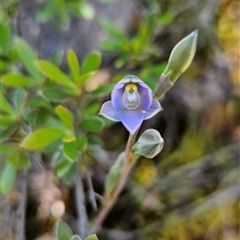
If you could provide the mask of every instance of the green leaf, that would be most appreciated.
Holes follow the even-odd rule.
[[[8,71],[11,66],[11,63],[7,61],[5,61],[2,59],[0,59],[0,66],[1,72],[5,72]]]
[[[16,168],[29,168],[31,165],[30,161],[26,154],[18,149],[15,151],[11,153],[13,154],[10,154],[8,158],[8,162],[9,162]]]
[[[106,30],[104,31],[107,31],[110,36],[113,37],[119,41],[124,40],[126,40],[125,34],[121,31],[120,31],[118,27],[114,26],[110,20],[106,18],[101,18],[100,22],[101,26]]]
[[[105,42],[101,42],[101,49],[102,49],[106,52],[114,52],[112,51],[119,52],[120,50],[120,48],[121,42],[113,41],[114,42],[107,41],[103,41]]]
[[[55,112],[61,120],[68,128],[72,128],[74,122],[72,113],[67,109],[60,105],[55,108]]]
[[[15,41],[15,45],[18,55],[22,62],[24,66],[27,70],[35,79],[39,79],[40,77],[40,75],[34,63],[36,61],[36,57],[34,53],[29,45],[23,39],[17,38]]]
[[[110,94],[112,90],[115,85],[116,84],[107,84],[102,86],[101,86],[95,90],[90,93],[97,96],[102,96]]]
[[[6,144],[0,144],[0,153],[6,154],[10,154],[15,150],[15,146],[10,145]]]
[[[90,72],[90,73],[85,74],[81,76],[77,79],[77,83],[79,86],[83,86],[95,73],[94,72]]]
[[[92,234],[94,235],[91,235],[85,238],[84,240],[98,240],[97,236],[95,235],[97,234]]]
[[[158,22],[158,23],[162,25],[166,25],[170,24],[173,20],[174,18],[173,14],[169,13],[171,12],[167,12],[165,13],[159,17]]]
[[[79,64],[78,59],[75,53],[72,49],[70,49],[67,54],[68,64],[69,67],[73,76],[74,79],[77,83],[77,79],[79,78],[80,71],[80,67]]]
[[[64,160],[59,163],[61,164],[58,164],[56,168],[56,172],[58,177],[62,177],[68,172],[72,165],[72,162],[66,159],[62,159]]]
[[[38,61],[37,60],[36,65],[41,72],[50,79],[55,82],[64,86],[72,88],[75,88],[76,86],[68,77],[68,76],[63,73],[60,69],[53,64],[47,61],[45,61],[41,60],[43,61]]]
[[[82,238],[80,236],[76,235],[72,236],[73,237],[69,240],[82,240]]]
[[[81,130],[88,132],[97,132],[101,131],[104,125],[104,121],[101,118],[97,117],[90,117],[82,121],[82,123],[80,125]]]
[[[72,236],[73,234],[71,230],[68,225],[64,222],[60,220],[56,223],[56,233],[58,240],[69,240]]]
[[[26,91],[22,88],[17,88],[15,89],[14,89],[10,95],[11,98],[13,103],[14,108],[19,112],[21,112],[26,100]]]
[[[44,128],[46,129],[41,129],[34,132],[30,134],[25,138],[21,144],[21,148],[22,147],[28,150],[34,150],[46,147],[47,146],[56,140],[64,135],[64,130],[62,129]]]
[[[2,194],[6,194],[10,192],[12,189],[15,183],[16,175],[17,171],[15,167],[12,164],[8,163],[7,163],[1,174],[0,181],[0,191]]]
[[[22,152],[21,151],[20,160],[18,166],[20,168],[29,168],[31,167],[31,163],[29,158],[26,153]]]
[[[58,129],[63,129],[64,131],[66,130],[66,126],[58,119],[54,117],[53,117],[48,114],[48,116],[44,121],[44,122],[40,124],[40,121],[39,124],[39,128],[41,125],[41,128],[45,128]]]
[[[31,100],[28,102],[28,106],[32,109],[40,108],[44,106],[46,102],[46,100],[41,96],[33,96]]]
[[[84,107],[83,112],[87,115],[96,115],[99,111],[101,107],[101,101],[100,103],[99,99],[95,99],[91,101],[87,103],[88,104]]]
[[[99,69],[101,62],[101,57],[99,53],[92,53],[88,55],[85,59],[83,63],[81,74],[83,75],[91,72],[97,71]]]
[[[38,112],[34,114],[34,116],[35,118],[33,123],[35,124],[33,125],[37,127],[40,128],[45,124],[49,117],[49,112],[44,109],[39,110],[41,111],[36,111]],[[52,127],[50,126],[49,126],[50,128]]]
[[[57,5],[56,7],[57,2],[55,1],[49,1],[49,3],[40,11],[38,11],[37,18],[38,21],[41,22],[45,22],[50,21],[51,17],[52,19],[55,14],[56,14],[57,10]]]
[[[1,39],[0,46],[0,54],[3,55],[7,54],[10,49],[11,37],[11,31],[10,26],[9,24],[1,23],[0,24]],[[1,68],[0,68],[1,70],[3,69]]]
[[[0,110],[4,111],[5,112],[10,114],[11,115],[15,115],[13,107],[12,107],[4,96],[0,93]]]
[[[0,128],[10,127],[16,120],[14,116],[8,114],[4,115],[6,114],[0,114]]]
[[[14,87],[30,87],[36,85],[36,82],[29,78],[23,75],[17,74],[7,74],[2,77],[3,84],[4,83],[9,86]]]
[[[16,131],[18,127],[17,124],[14,124],[12,125],[7,128],[0,131],[0,142],[4,142],[10,138]]]
[[[9,155],[8,160],[15,168],[17,168],[19,161],[20,156],[19,151],[18,149],[17,151],[11,152],[13,153]]]
[[[67,129],[65,132],[63,139],[64,142],[72,142],[76,140],[76,137],[74,133],[73,132],[73,131]]]
[[[87,149],[88,142],[88,138],[84,135],[80,135],[78,136],[77,137],[77,149],[81,152],[85,152]]]
[[[62,146],[62,139],[59,139],[53,142],[49,145],[44,148],[44,152],[49,153],[56,153]]]
[[[77,144],[76,139],[75,141],[69,142],[63,142],[63,150],[65,154],[68,158],[72,160],[76,160],[77,158]]]
[[[43,96],[49,99],[50,100],[52,100],[63,101],[70,97],[70,94],[64,92],[58,89],[54,88],[48,88],[42,91]]]
[[[77,167],[77,162],[73,162],[71,165],[71,167],[67,170],[69,171],[66,171],[63,177],[63,178],[67,184],[72,184],[75,178],[75,174],[76,176],[78,165]]]
[[[51,61],[54,65],[59,66],[60,66],[63,60],[64,54],[64,50],[62,49],[57,49],[54,55],[53,56]]]

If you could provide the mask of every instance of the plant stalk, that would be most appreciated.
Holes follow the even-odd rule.
[[[107,215],[112,208],[116,201],[117,201],[120,194],[126,184],[128,177],[137,157],[133,155],[131,151],[138,131],[137,130],[135,134],[130,134],[128,140],[125,151],[125,158],[124,160],[122,172],[118,183],[116,187],[111,195],[105,192],[103,198],[102,203],[102,207],[95,221],[95,223],[92,229],[93,234],[94,233],[98,232],[102,225]]]

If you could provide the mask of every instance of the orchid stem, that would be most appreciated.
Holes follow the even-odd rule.
[[[138,131],[137,130],[134,134],[130,134],[128,140],[125,151],[125,158],[124,160],[122,172],[118,183],[112,194],[110,196],[106,191],[104,194],[102,201],[102,207],[98,215],[97,216],[95,223],[92,229],[92,232],[95,233],[100,229],[105,219],[109,212],[110,211],[117,200],[127,181],[128,177],[137,157],[133,155],[131,151]]]

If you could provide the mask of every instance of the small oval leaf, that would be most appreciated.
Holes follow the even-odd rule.
[[[91,235],[85,238],[84,240],[98,240],[97,236],[95,235],[97,234],[92,234],[94,235]]]
[[[67,109],[60,105],[55,108],[55,112],[61,120],[68,128],[72,128],[73,126],[73,116],[71,112]]]
[[[101,86],[95,90],[90,93],[95,95],[99,96],[102,96],[110,94],[113,89],[115,85],[116,84],[108,84]]]
[[[87,149],[88,142],[88,138],[84,135],[79,135],[77,138],[77,147],[80,152],[85,152]]]
[[[60,220],[56,223],[56,233],[58,240],[69,240],[72,236],[73,234],[71,230],[68,225],[64,222]]]
[[[16,115],[14,113],[14,110],[12,106],[11,105],[4,96],[0,93],[1,104],[0,105],[0,110],[1,110],[12,115]]]
[[[63,139],[64,142],[72,142],[76,140],[76,137],[74,133],[73,132],[73,131],[67,129],[65,132]]]
[[[101,57],[99,53],[92,53],[88,55],[85,59],[83,63],[81,74],[83,75],[94,71],[98,70],[99,66],[100,68],[101,61]]]
[[[80,127],[83,131],[90,132],[97,132],[101,131],[104,125],[104,120],[100,119],[102,118],[97,117],[93,116],[95,117],[90,117],[84,120],[83,121],[80,125]]]
[[[10,192],[12,189],[15,183],[16,175],[17,170],[16,169],[11,163],[7,163],[1,174],[0,183],[0,191],[2,194],[6,194]]]
[[[46,147],[47,146],[56,140],[64,135],[64,130],[62,129],[44,128],[46,129],[41,129],[34,132],[28,135],[23,141],[21,145],[21,147],[22,147],[28,150],[34,150]]]
[[[50,79],[55,82],[64,86],[71,87],[69,88],[74,88],[76,87],[74,83],[69,79],[67,75],[66,75],[57,67],[53,64],[47,61],[45,61],[41,60],[43,61],[38,61],[37,60],[36,65],[41,72]]]
[[[36,82],[29,78],[23,75],[17,74],[7,74],[2,77],[3,84],[4,83],[9,86],[14,87],[30,87],[36,84]]]
[[[28,44],[28,43],[23,40],[24,39],[17,38],[15,41],[15,45],[18,55],[22,62],[24,66],[27,70],[35,79],[39,79],[40,77],[40,75],[34,63],[36,59],[36,55]]]
[[[77,79],[77,83],[79,86],[83,86],[95,73],[96,72],[89,72],[91,73],[87,73],[81,76]]]
[[[65,154],[68,158],[72,160],[76,160],[77,158],[77,144],[76,139],[75,141],[69,142],[64,142],[63,145],[63,150]]]
[[[48,88],[42,91],[42,95],[50,100],[58,100],[63,101],[70,97],[70,94],[64,92],[58,89],[54,88],[55,89],[51,88]]]
[[[81,236],[75,235],[73,236],[72,237],[70,240],[81,240],[83,239],[79,237]]]
[[[68,64],[69,67],[73,76],[74,79],[77,83],[77,80],[79,76],[80,72],[80,68],[79,64],[78,59],[75,53],[72,49],[70,49],[67,54]]]
[[[68,161],[70,160],[64,159],[63,159],[61,163],[60,161],[60,165],[59,163],[56,168],[56,172],[58,177],[62,177],[68,172],[72,165],[72,162]]]

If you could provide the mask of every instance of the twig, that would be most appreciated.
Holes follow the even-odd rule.
[[[88,236],[87,223],[87,217],[85,205],[85,197],[83,189],[82,179],[81,178],[80,171],[78,171],[75,177],[75,200],[77,208],[78,217],[78,221],[77,222],[79,235],[83,238],[87,237]]]
[[[86,174],[86,182],[88,186],[88,189],[89,199],[93,209],[96,211],[97,211],[97,207],[96,198],[92,183],[91,176],[91,175],[87,169]]]
[[[102,201],[103,197],[99,194],[95,192],[94,191],[95,198],[98,200]]]
[[[25,169],[20,172],[19,183],[19,192],[21,193],[20,198],[16,212],[17,217],[16,215],[15,224],[16,231],[17,237],[16,235],[16,240],[25,240],[25,216],[26,204],[27,186],[27,170]]]

